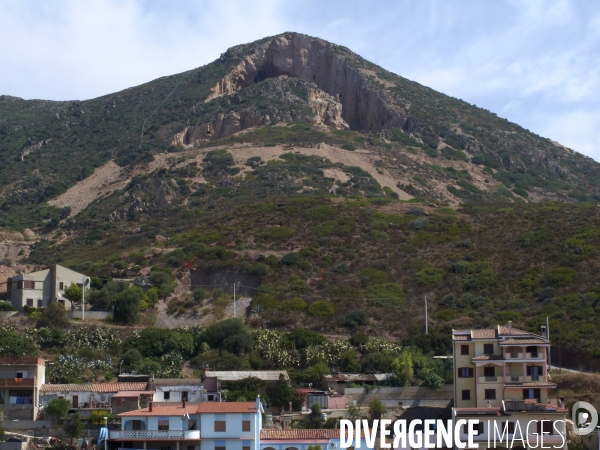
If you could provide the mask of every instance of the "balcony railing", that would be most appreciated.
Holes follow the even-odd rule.
[[[496,383],[501,382],[503,381],[503,377],[499,376],[480,376],[478,381],[480,382],[478,383]]]
[[[200,439],[200,430],[185,430],[187,431],[179,430],[119,430],[117,431],[110,431],[110,440],[135,439],[159,440],[168,439]]]
[[[0,378],[0,387],[13,387],[17,388],[30,387],[34,387],[36,379],[32,378]]]

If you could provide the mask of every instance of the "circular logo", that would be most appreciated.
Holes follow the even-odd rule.
[[[572,420],[575,424],[573,431],[576,434],[582,436],[593,432],[598,424],[598,414],[595,408],[590,403],[579,401],[574,404],[572,410]]]

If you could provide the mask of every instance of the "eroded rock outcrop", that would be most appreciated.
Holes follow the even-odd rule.
[[[337,99],[342,106],[342,118],[353,129],[377,132],[391,126],[403,126],[406,119],[402,113],[386,103],[378,90],[372,88],[363,74],[335,52],[332,45],[322,40],[295,33],[291,33],[276,37],[256,46],[253,53],[245,57],[232,71],[217,82],[206,102],[210,101],[217,97],[230,94],[266,79],[284,75],[313,83],[321,90]]]

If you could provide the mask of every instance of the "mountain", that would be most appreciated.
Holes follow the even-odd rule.
[[[14,237],[1,256],[31,264],[60,262],[97,277],[132,276],[146,266],[169,267],[185,285],[220,279],[227,285],[243,275],[261,315],[252,319],[258,324],[286,327],[306,323],[313,327],[342,326],[349,309],[362,310],[370,318],[373,332],[401,336],[422,331],[423,295],[430,294],[433,321],[440,326],[476,326],[509,319],[533,330],[548,314],[556,327],[570,322],[567,341],[593,352],[600,348],[597,333],[598,288],[597,261],[600,164],[478,107],[437,92],[372,64],[344,47],[297,33],[285,33],[229,49],[217,60],[205,66],[92,100],[56,102],[0,96],[0,227],[34,236]],[[197,311],[186,289],[171,297],[169,311]],[[297,311],[279,308],[289,298],[301,298]],[[404,319],[407,315],[418,319],[413,325]]]

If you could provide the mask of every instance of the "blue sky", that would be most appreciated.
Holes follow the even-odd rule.
[[[527,0],[509,1],[487,0],[288,1],[168,0],[56,0],[44,2],[29,0],[3,0],[0,8],[0,94],[57,100],[92,98],[208,63],[231,46],[287,31],[298,31],[347,46],[367,59],[407,78],[490,110],[543,136],[548,137],[600,161],[600,2],[596,0],[563,1]]]

